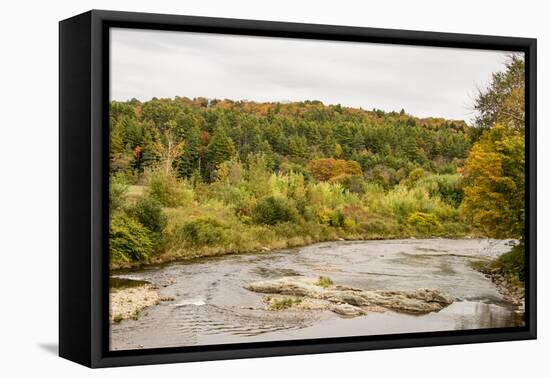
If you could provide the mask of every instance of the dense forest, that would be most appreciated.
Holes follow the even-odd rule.
[[[494,73],[490,87],[479,93],[473,105],[479,115],[471,127],[463,121],[415,117],[404,110],[388,112],[376,109],[367,110],[324,104],[318,101],[259,103],[255,102],[181,97],[145,101],[110,102],[110,132],[111,266],[117,268],[151,262],[297,246],[325,240],[447,236],[452,237],[480,236],[522,239],[524,214],[524,65],[521,56],[511,56],[504,72]],[[513,262],[516,271],[520,260],[516,255]]]

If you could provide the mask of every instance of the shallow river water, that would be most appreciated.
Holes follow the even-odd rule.
[[[138,320],[127,320],[111,326],[111,350],[299,339],[432,331],[508,327],[519,325],[512,304],[505,301],[491,281],[469,266],[469,262],[478,257],[493,258],[509,250],[509,242],[501,240],[406,239],[398,240],[343,242],[329,242],[283,251],[236,255],[161,265],[130,272],[116,274],[116,277],[146,280],[160,288],[160,295],[175,299],[144,310]],[[455,302],[439,312],[422,315],[399,314],[391,311],[352,318],[344,318],[328,311],[297,310],[271,311],[256,309],[263,307],[262,295],[242,288],[245,283],[294,275],[308,277],[328,276],[337,284],[363,289],[401,290],[423,288],[439,289],[454,297]]]

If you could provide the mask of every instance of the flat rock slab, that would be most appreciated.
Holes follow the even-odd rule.
[[[439,311],[454,302],[453,298],[447,294],[434,289],[421,288],[409,291],[391,290],[364,290],[338,285],[332,285],[325,288],[317,285],[317,279],[297,277],[284,277],[276,280],[260,281],[247,284],[245,288],[251,291],[259,293],[302,298],[315,300],[329,310],[343,316],[355,316],[366,315],[372,309],[378,312],[383,309],[406,313],[423,314]],[[307,306],[297,306],[308,309]]]

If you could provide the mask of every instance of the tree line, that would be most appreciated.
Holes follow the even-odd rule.
[[[462,121],[452,121],[439,118],[422,119],[400,112],[367,111],[334,105],[323,105],[319,100],[290,103],[260,103],[240,101],[177,97],[173,99],[154,99],[143,103],[136,100],[111,103],[110,119],[111,131],[111,169],[113,173],[122,172],[137,183],[141,180],[145,171],[164,163],[164,169],[172,168],[178,178],[213,182],[216,168],[221,162],[236,158],[246,163],[252,155],[262,153],[267,156],[272,171],[292,170],[307,173],[307,165],[312,159],[331,158],[357,162],[366,176],[387,188],[396,185],[414,169],[420,167],[427,171],[437,173],[454,173],[468,153],[472,142],[472,130]]]

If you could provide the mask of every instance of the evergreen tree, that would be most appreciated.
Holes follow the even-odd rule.
[[[303,158],[307,157],[308,152],[307,143],[305,139],[306,138],[294,136],[290,138],[289,143],[289,149],[291,157],[298,158]]]
[[[200,170],[200,130],[197,125],[193,125],[187,132],[185,139],[185,148],[183,153],[176,162],[176,171],[178,176],[184,178],[190,177],[194,171]]]
[[[235,146],[231,138],[229,138],[223,125],[218,125],[208,145],[206,153],[205,172],[205,178],[210,182],[213,180],[215,171],[218,165],[224,161],[229,160],[236,154]]]

